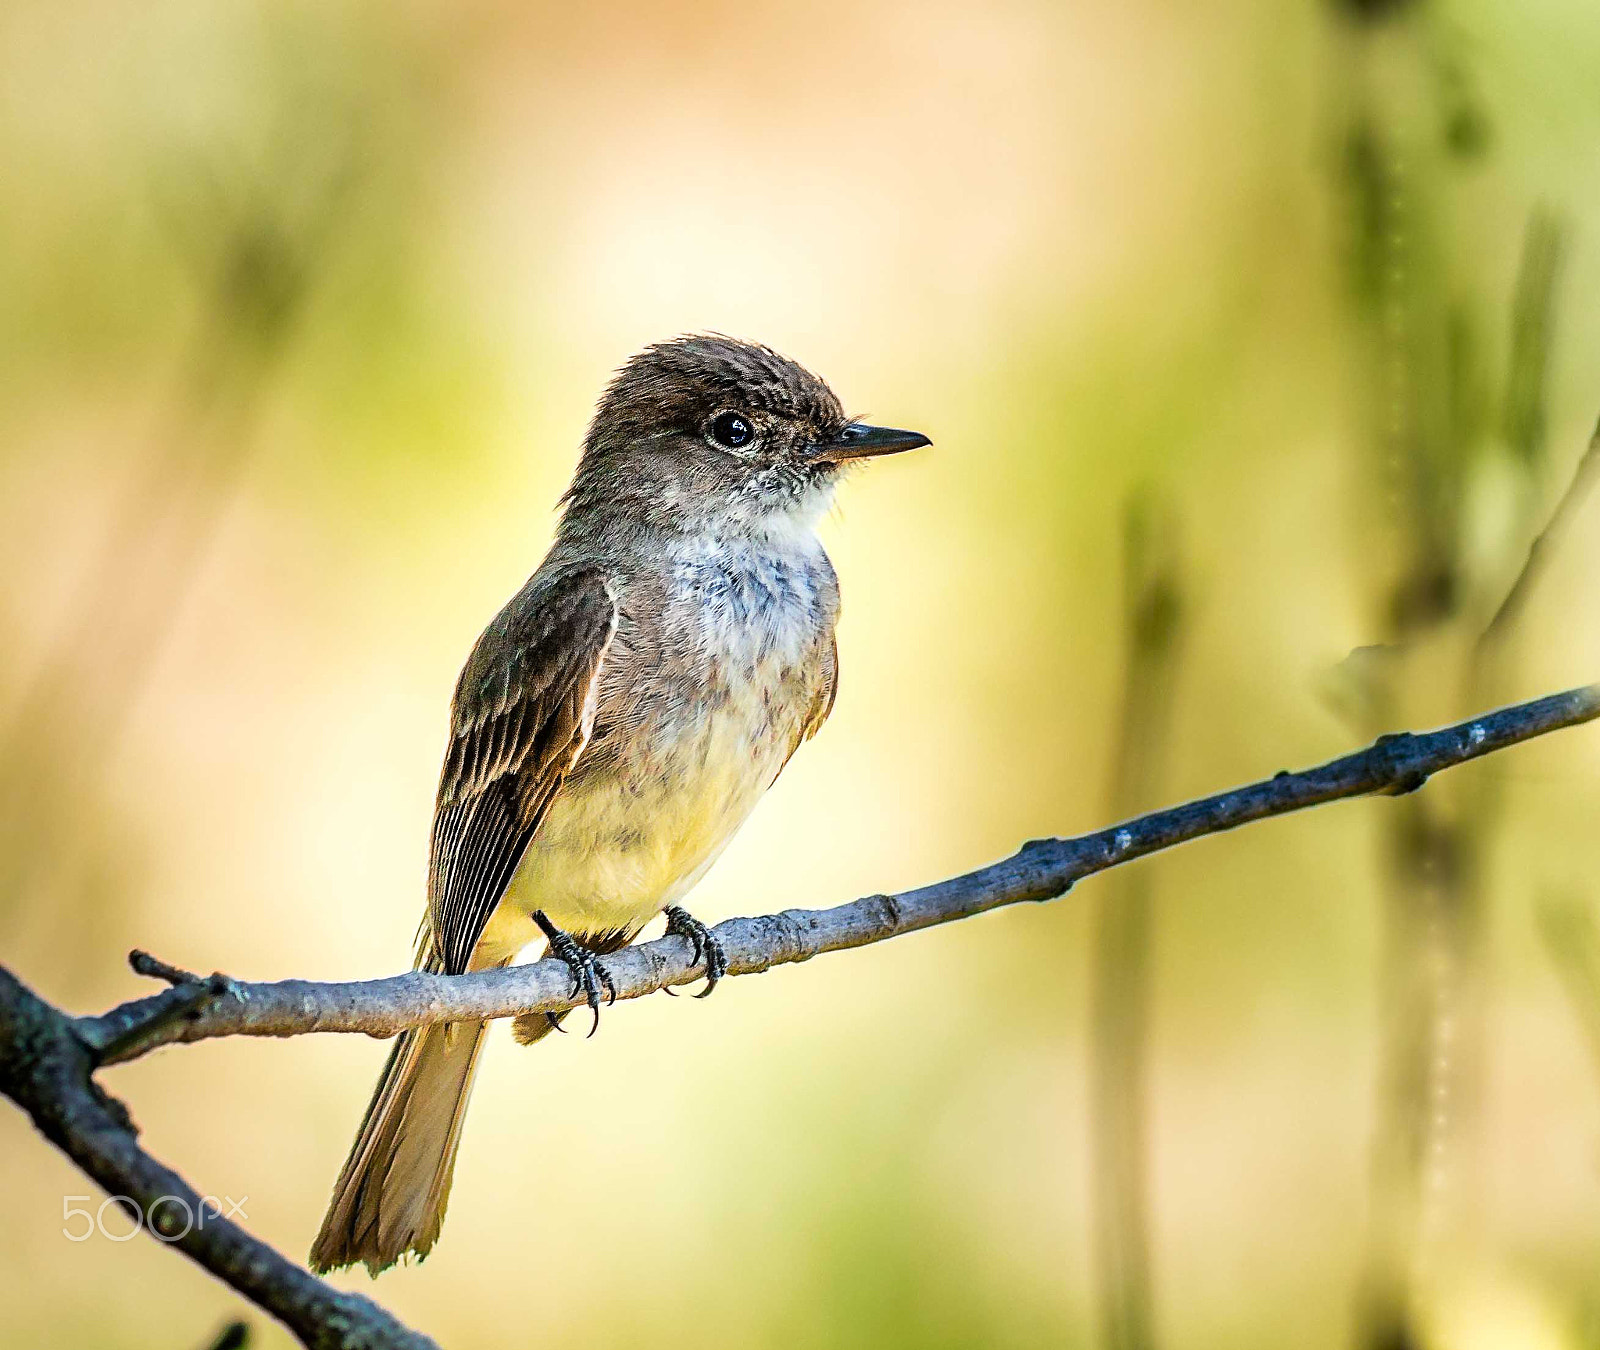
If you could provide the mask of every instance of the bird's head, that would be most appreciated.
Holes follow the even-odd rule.
[[[567,498],[569,514],[596,510],[636,517],[669,528],[759,530],[793,522],[811,523],[824,512],[843,469],[862,460],[930,444],[922,434],[868,425],[851,419],[828,384],[801,366],[767,348],[719,336],[691,336],[651,346],[630,360],[618,373],[601,400],[586,437],[579,466]]]

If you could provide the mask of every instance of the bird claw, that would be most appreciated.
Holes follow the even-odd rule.
[[[592,1013],[593,1021],[587,1037],[592,1037],[598,1029],[602,989],[607,996],[606,1003],[615,1004],[617,993],[613,979],[595,955],[570,935],[557,927],[541,912],[536,912],[534,918],[548,939],[550,954],[567,966],[572,982],[572,994],[581,994]],[[555,1014],[546,1013],[547,1018],[557,1031],[561,1031],[560,1020]]]
[[[670,906],[665,909],[668,934],[685,937],[691,943],[696,963],[705,961],[707,986],[695,998],[704,998],[710,995],[720,981],[729,972],[725,948],[711,929],[679,906]]]

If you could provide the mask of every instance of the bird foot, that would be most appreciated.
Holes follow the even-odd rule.
[[[705,961],[707,986],[696,998],[706,998],[729,970],[725,948],[709,927],[678,906],[668,906],[664,911],[667,922],[667,933],[687,938],[692,944],[695,962]]]
[[[600,963],[595,954],[583,946],[569,934],[558,928],[540,911],[534,911],[533,918],[548,939],[550,954],[567,965],[572,981],[574,994],[582,993],[594,1017],[588,1037],[597,1031],[602,989],[606,993],[608,1004],[616,1001],[616,988],[611,976]],[[559,1016],[547,1012],[547,1019],[555,1030],[562,1031]]]

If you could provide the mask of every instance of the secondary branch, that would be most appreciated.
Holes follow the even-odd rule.
[[[403,1326],[382,1308],[359,1294],[338,1291],[254,1237],[211,1207],[183,1178],[141,1149],[128,1110],[92,1080],[98,1058],[74,1033],[75,1022],[38,997],[6,970],[0,967],[0,1091],[28,1114],[41,1133],[119,1204],[149,1235],[174,1247],[283,1323],[310,1350],[439,1350],[432,1340]]]

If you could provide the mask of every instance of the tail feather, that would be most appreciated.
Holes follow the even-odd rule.
[[[486,1023],[435,1025],[404,1033],[392,1051],[335,1188],[332,1202],[310,1253],[311,1268],[323,1272],[360,1262],[375,1276],[409,1252],[424,1257],[438,1238],[447,1203],[465,1114]]]
[[[374,1276],[410,1253],[422,1258],[430,1251],[441,1232],[466,1110],[487,1023],[459,1023],[426,1027],[403,1033],[391,1052],[333,1192],[331,1203],[308,1259],[312,1269],[323,1272],[360,1263]],[[524,1044],[536,1042],[556,1028],[544,1013],[530,1013],[514,1019],[515,1037]],[[589,950],[606,954],[628,944],[637,928],[580,937]],[[511,953],[481,942],[471,969],[489,969],[510,962]],[[440,970],[424,930],[419,969]]]
[[[517,1043],[524,1046],[534,1044],[543,1039],[553,1031],[559,1029],[559,1024],[565,1021],[568,1015],[566,1011],[552,1016],[541,1012],[518,1015],[513,1021],[513,1036]]]

